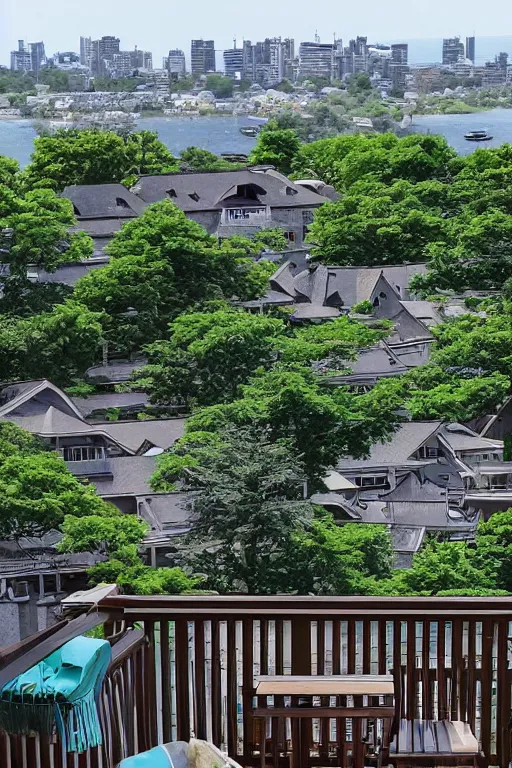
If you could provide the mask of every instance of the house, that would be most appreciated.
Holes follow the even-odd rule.
[[[169,538],[188,529],[188,515],[180,494],[155,493],[149,484],[156,467],[156,457],[184,434],[184,418],[113,421],[87,421],[86,416],[104,415],[112,407],[121,415],[135,416],[132,409],[143,409],[148,398],[138,393],[107,393],[89,398],[71,398],[48,380],[8,383],[0,387],[0,420],[10,422],[38,436],[62,456],[69,470],[82,482],[92,484],[100,496],[125,513],[137,515],[148,522],[150,529],[145,544],[150,562],[165,562],[165,554],[169,547]],[[51,624],[64,596],[86,586],[88,569],[103,557],[89,553],[66,555],[59,554],[56,547],[62,536],[59,531],[52,531],[40,538],[0,542],[0,645],[18,640]]]
[[[379,379],[397,376],[405,373],[410,369],[398,357],[393,350],[384,340],[377,345],[359,350],[357,360],[345,362],[348,369],[347,374],[328,376],[328,384],[335,386],[347,386],[354,390],[363,391],[371,388]]]
[[[123,185],[115,184],[81,185],[66,186],[61,195],[72,203],[77,222],[74,231],[83,231],[93,239],[94,245],[94,256],[99,257],[104,256],[104,249],[116,232],[120,230],[124,223],[142,214],[147,205]]]
[[[389,527],[400,567],[408,567],[426,532],[444,532],[453,540],[473,538],[480,518],[512,506],[512,462],[503,461],[503,441],[484,438],[464,425],[439,421],[411,422],[403,422],[389,441],[374,444],[367,459],[343,458],[335,470],[345,478],[346,486],[312,496],[312,501],[330,509],[338,522],[382,523]]]
[[[388,294],[395,296],[398,302],[410,299],[409,282],[413,275],[426,273],[426,264],[404,264],[395,266],[363,267],[324,265],[310,261],[305,269],[299,270],[294,262],[286,261],[269,280],[269,292],[256,304],[265,306],[280,305],[293,305],[295,309],[293,316],[296,320],[309,319],[323,319],[347,314],[353,306],[368,300],[375,309],[387,300]],[[381,311],[377,316],[385,316]]]
[[[232,171],[170,174],[142,176],[131,190],[144,204],[148,204],[170,199],[191,219],[202,225],[209,233],[224,237],[235,235],[251,236],[262,229],[279,228],[283,230],[289,244],[296,247],[302,245],[315,210],[329,199],[310,186],[296,184],[270,166],[260,166]]]

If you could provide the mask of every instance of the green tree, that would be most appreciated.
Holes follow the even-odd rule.
[[[288,175],[291,173],[293,160],[299,149],[301,144],[298,136],[293,130],[287,129],[278,129],[271,122],[265,129],[260,132],[257,143],[249,157],[249,163],[253,165],[272,165],[283,174]]]
[[[147,524],[134,516],[124,514],[114,507],[82,517],[66,515],[62,527],[63,537],[58,546],[60,551],[73,553],[87,551],[104,555],[108,558],[89,569],[88,576],[91,585],[102,583],[116,583],[125,594],[176,594],[192,591],[199,583],[200,579],[188,577],[180,568],[153,568],[143,563],[138,550],[148,529]]]
[[[65,514],[80,516],[108,511],[109,505],[99,498],[92,487],[85,486],[68,471],[62,458],[44,448],[38,440],[13,424],[3,423],[0,427],[0,535],[3,539],[42,535],[59,526],[63,522]]]
[[[38,137],[35,141],[35,147],[31,163],[26,170],[26,183],[33,187],[49,187],[60,192],[67,186],[75,184],[96,184],[120,182],[126,177],[135,174],[172,172],[178,170],[178,165],[169,150],[159,141],[155,133],[148,131],[133,133],[124,138],[113,132],[93,129],[71,129],[57,131],[54,135]]]
[[[58,197],[50,189],[38,189],[23,193],[16,165],[2,157],[0,164],[0,249],[3,253],[2,262],[9,264],[9,272],[3,279],[2,311],[10,311],[17,314],[17,304],[31,306],[26,294],[36,292],[27,276],[28,267],[54,272],[63,263],[81,260],[92,255],[93,247],[91,238],[82,232],[70,234],[69,230],[75,223],[72,205],[69,201]]]
[[[183,171],[196,171],[201,172],[214,171],[233,170],[244,166],[240,164],[230,162],[206,150],[192,146],[181,152],[180,157],[180,169]]]
[[[230,298],[235,295],[241,298],[254,298],[246,295],[248,290],[254,290],[254,281],[246,262],[239,261],[246,254],[240,250],[222,246],[198,224],[192,221],[169,200],[148,207],[143,215],[125,224],[108,246],[111,262],[102,269],[92,271],[75,285],[75,297],[91,310],[106,313],[105,336],[112,346],[126,353],[139,349],[143,345],[165,337],[168,324],[183,312],[212,300]]]
[[[259,315],[254,315],[231,309],[225,309],[209,313],[194,313],[180,316],[169,327],[170,337],[168,341],[159,341],[147,347],[150,364],[140,372],[141,382],[153,402],[170,404],[176,402],[191,404],[207,405],[235,399],[239,387],[260,366],[270,367],[274,359],[275,337],[284,333],[285,327],[282,321]]]
[[[217,74],[208,74],[206,80],[206,88],[214,93],[215,97],[219,99],[228,98],[233,95],[234,82],[232,78]]]
[[[90,311],[73,301],[69,301],[64,304],[56,306],[53,311],[22,319],[4,318],[0,328],[0,367],[5,377],[11,380],[47,378],[59,386],[64,386],[76,378],[82,377],[85,370],[100,359],[102,340],[102,315]]]
[[[313,507],[302,499],[304,470],[291,442],[285,439],[275,442],[263,431],[245,430],[230,430],[223,434],[221,442],[213,449],[209,445],[198,451],[199,459],[197,466],[189,469],[187,477],[187,487],[194,491],[190,504],[195,523],[184,557],[186,562],[197,572],[205,574],[207,587],[221,591],[242,591],[251,594],[274,594],[282,589],[291,590],[275,564],[289,547],[295,531],[312,517]]]

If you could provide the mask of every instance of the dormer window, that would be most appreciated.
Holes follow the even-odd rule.
[[[286,189],[286,195],[291,196],[298,194],[298,191],[292,188],[287,186]]]
[[[117,207],[126,208],[124,209],[129,209],[130,207],[126,201],[122,198],[118,197],[116,199],[116,203]]]
[[[189,196],[193,201],[198,202],[199,202],[199,195],[195,192],[191,193],[189,193]]]
[[[177,194],[175,190],[176,189],[171,189],[167,190],[167,195],[172,198],[177,198]]]

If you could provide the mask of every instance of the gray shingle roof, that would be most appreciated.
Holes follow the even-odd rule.
[[[101,428],[119,442],[134,451],[139,450],[145,441],[165,450],[174,444],[184,433],[185,419],[144,420],[117,422],[104,422],[96,424],[95,427]]]
[[[125,218],[133,218],[143,212],[145,205],[141,200],[121,184],[98,184],[94,185],[74,185],[66,187],[61,195],[70,200],[74,205],[76,214],[81,217],[100,217],[105,216]],[[120,199],[123,203],[119,204]]]
[[[312,207],[319,206],[326,202],[326,198],[301,186],[296,185],[278,172],[269,170],[265,172],[246,169],[235,171],[142,176],[131,190],[147,204],[169,199],[185,212],[222,209],[225,200],[236,195],[238,186],[252,185],[257,199],[248,201],[256,205],[261,204],[276,207],[292,208],[298,206]]]
[[[394,434],[391,440],[384,443],[380,442],[372,446],[369,458],[364,460],[343,459],[337,464],[338,469],[345,471],[349,468],[358,468],[370,469],[374,467],[399,466],[411,464],[410,457],[433,435],[439,430],[443,422],[439,421],[415,422],[403,422]]]
[[[100,365],[89,368],[86,372],[86,378],[93,380],[97,380],[98,383],[108,382],[113,383],[118,383],[128,381],[134,372],[147,364],[147,360],[140,360],[136,361],[129,361],[112,363],[107,365]]]
[[[145,393],[129,392],[123,393],[109,393],[96,395],[86,398],[71,398],[85,418],[96,411],[103,411],[109,408],[113,408],[130,409],[138,407],[144,409],[148,402],[148,397]]]
[[[78,281],[81,278],[90,272],[104,266],[108,263],[108,256],[85,260],[80,263],[73,263],[61,265],[56,271],[51,273],[41,270],[38,273],[38,282],[45,283],[61,283],[73,287]]]
[[[112,473],[112,477],[90,478],[90,482],[101,496],[142,496],[153,493],[149,481],[156,468],[156,462],[155,457],[147,456],[126,456],[128,457],[112,458],[108,460]]]

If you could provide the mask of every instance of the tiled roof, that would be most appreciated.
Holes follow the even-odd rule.
[[[62,193],[63,197],[70,200],[73,204],[77,216],[84,217],[100,217],[104,216],[126,218],[132,218],[142,213],[146,206],[140,199],[121,184],[73,185],[66,187]],[[119,201],[124,201],[120,206]]]
[[[410,463],[410,457],[433,435],[439,430],[443,422],[439,421],[415,422],[403,422],[394,434],[390,441],[377,443],[372,446],[369,458],[364,460],[342,459],[336,467],[342,472],[350,468],[364,468],[369,469],[373,467],[392,466],[400,466]]]
[[[290,208],[298,206],[312,207],[321,205],[326,202],[326,198],[294,183],[276,171],[269,170],[264,172],[248,169],[243,170],[207,173],[194,173],[142,176],[131,190],[146,203],[152,203],[167,199],[172,201],[182,210],[188,212],[222,209],[225,199],[236,196],[238,186],[252,185],[257,199],[249,201],[256,205],[260,204],[269,206]]]
[[[107,422],[97,423],[95,427],[101,428],[119,442],[134,451],[138,451],[146,441],[165,450],[184,435],[185,419],[181,418],[176,419],[146,420]]]

